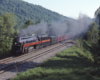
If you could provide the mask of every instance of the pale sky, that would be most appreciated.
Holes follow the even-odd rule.
[[[28,2],[30,2],[28,3],[39,5],[43,7],[56,12],[65,16],[74,18],[78,18],[79,14],[80,13],[84,14],[92,18],[94,17],[94,13],[97,9],[98,7],[99,9],[100,4],[100,0],[22,0]]]

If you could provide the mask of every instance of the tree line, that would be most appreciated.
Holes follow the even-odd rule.
[[[31,4],[27,2],[25,2],[21,0],[0,0],[0,14],[2,15],[6,12],[10,12],[14,14],[15,15],[16,15],[17,20],[16,24],[17,23],[15,27],[15,28],[20,30],[24,24],[27,20],[31,20],[33,22],[31,23],[36,23],[38,20],[48,22],[48,23],[52,21],[58,21],[58,20],[62,18],[60,17],[66,18],[68,17],[66,17],[55,12],[54,12],[42,7],[42,6]]]
[[[93,57],[94,60],[95,61],[93,62],[97,64],[100,60],[100,30],[97,28],[99,27],[96,22],[93,22],[89,27],[91,28],[88,30],[83,38],[82,40],[81,38],[81,42],[80,40],[81,44],[82,48],[81,48],[84,52],[85,54],[86,51],[90,52]]]

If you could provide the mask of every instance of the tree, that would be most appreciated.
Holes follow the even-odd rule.
[[[4,12],[10,12],[14,13],[15,16],[16,14],[17,20],[18,20],[16,25],[15,28],[20,30],[20,28],[21,30],[23,25],[24,27],[25,22],[30,19],[33,23],[35,23],[39,20],[42,21],[42,20],[46,22],[57,21],[62,17],[68,19],[70,19],[66,17],[57,13],[44,8],[42,6],[31,4],[21,0],[0,0],[0,15],[3,15]]]
[[[10,36],[14,34],[14,27],[16,24],[16,18],[14,14],[12,13],[4,13],[3,17],[4,21],[4,25],[6,28],[6,34],[4,35],[9,36]]]
[[[12,42],[14,35],[15,32],[14,27],[16,23],[16,19],[14,14],[10,13],[4,13],[4,15],[2,16],[0,16],[0,54],[4,53],[10,50],[12,45]]]
[[[14,33],[14,37],[18,36],[19,31],[18,30],[17,28]]]
[[[41,22],[39,19],[35,24],[37,24]]]
[[[92,45],[93,43],[93,45],[98,43],[99,37],[99,32],[97,24],[95,22],[91,24],[93,25],[89,26],[91,27],[90,30],[88,30],[86,34],[87,38],[87,41]]]
[[[23,28],[27,28],[29,25],[33,25],[34,24],[30,21],[32,20],[27,20],[29,21],[26,21],[24,26],[23,27]]]
[[[98,55],[99,56],[100,56],[100,52],[99,49],[100,51],[99,42],[100,41],[99,38],[100,40],[99,35],[99,30],[97,24],[94,22],[91,26],[90,30],[88,30],[86,34],[87,40],[87,41],[89,44],[91,49],[91,53],[92,53],[94,59],[94,63],[97,63],[99,59]]]

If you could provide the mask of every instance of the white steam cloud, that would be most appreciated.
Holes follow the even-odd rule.
[[[51,25],[52,26],[50,26],[48,31],[49,31],[48,35],[50,36],[59,35],[64,35],[62,34],[66,33],[67,29],[67,24],[63,22],[52,22]]]
[[[84,33],[89,29],[91,24],[93,21],[94,20],[85,15],[81,14],[80,14],[78,19],[76,21],[70,20],[69,23],[70,23],[69,27],[69,31],[72,36],[80,35],[84,35],[82,34]]]
[[[29,26],[25,29],[20,30],[19,34],[17,35],[19,36],[23,36],[35,34],[38,35],[46,34],[50,36],[60,35],[67,34],[71,35],[72,36],[80,35],[84,33],[89,29],[89,25],[93,22],[93,19],[89,18],[88,16],[84,15],[81,14],[77,20],[71,19],[60,21],[56,22],[52,22],[49,27],[46,23],[42,22],[38,24]]]
[[[21,29],[18,35],[18,36],[22,37],[23,36],[27,36],[25,35],[32,36],[30,35],[34,34],[38,35],[45,34],[47,30],[47,24],[43,22],[40,23],[35,25],[31,25],[24,29]]]

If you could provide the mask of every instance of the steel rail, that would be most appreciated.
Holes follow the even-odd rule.
[[[34,56],[34,55],[26,59],[24,59],[15,63],[9,65],[0,69],[0,74],[2,74],[2,73],[15,67],[18,67],[20,65],[35,59],[43,55],[47,54],[56,50],[68,44],[66,43],[67,44],[60,45],[52,49],[48,50],[44,52],[42,52]]]

